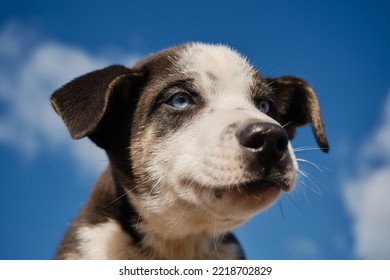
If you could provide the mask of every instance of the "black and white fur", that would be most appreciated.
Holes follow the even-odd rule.
[[[58,250],[56,258],[61,259],[242,259],[244,254],[231,231],[276,201],[283,191],[290,191],[295,183],[298,166],[289,140],[293,138],[296,127],[310,123],[320,148],[328,152],[328,145],[316,95],[313,90],[304,80],[291,76],[272,78],[264,77],[239,54],[226,46],[190,43],[148,56],[132,68],[116,65],[92,72],[77,78],[56,91],[52,97],[52,105],[64,121],[75,140],[87,136],[107,153],[111,164],[97,182],[86,205],[71,225]]]

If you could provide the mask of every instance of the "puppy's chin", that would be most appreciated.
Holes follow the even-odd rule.
[[[280,181],[259,180],[228,186],[207,186],[199,184],[193,181],[186,180],[182,180],[180,185],[185,188],[190,189],[191,196],[190,199],[200,208],[204,210],[219,227],[226,227],[225,230],[230,230],[240,225],[245,222],[253,216],[263,210],[271,206],[279,197],[282,191],[291,189],[291,184]]]

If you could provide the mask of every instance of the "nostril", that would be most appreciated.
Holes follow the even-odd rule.
[[[282,153],[283,153],[287,150],[288,144],[288,138],[286,133],[282,133],[279,139],[277,140],[276,147],[277,152]]]
[[[270,123],[255,122],[247,124],[237,131],[237,137],[240,144],[244,147],[252,150],[258,154],[262,156],[282,156],[287,149],[288,145],[288,138],[287,134],[283,128],[278,125]]]

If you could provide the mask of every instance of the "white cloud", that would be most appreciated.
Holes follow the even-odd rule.
[[[320,259],[322,252],[319,245],[314,241],[307,237],[291,237],[286,240],[288,241],[286,246],[290,255],[291,258],[296,259]]]
[[[361,149],[361,153],[358,155],[357,176],[344,180],[344,193],[347,206],[353,220],[353,231],[355,238],[355,253],[357,257],[367,259],[390,259],[390,202],[389,204],[390,193],[390,95],[389,95],[384,112],[383,121],[375,131],[371,137],[369,137]]]
[[[103,151],[94,146],[89,140],[72,141],[65,127],[50,105],[50,96],[54,90],[75,77],[85,73],[115,63],[108,57],[92,55],[81,49],[45,40],[39,40],[34,32],[16,22],[11,22],[0,28],[0,62],[2,66],[0,70],[0,145],[7,145],[19,150],[28,158],[35,158],[40,151],[47,150],[54,152],[58,150],[67,152],[80,166],[94,172],[99,171],[106,166],[106,157]],[[125,65],[131,66],[138,57],[134,54],[121,54],[121,62]]]

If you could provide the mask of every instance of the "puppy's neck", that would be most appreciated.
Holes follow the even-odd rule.
[[[117,193],[117,197],[121,199],[119,221],[123,229],[131,238],[137,250],[130,252],[130,259],[230,259],[241,258],[241,250],[235,242],[230,242],[231,234],[212,234],[201,232],[190,232],[191,224],[197,221],[187,219],[187,222],[176,226],[184,229],[182,231],[167,223],[167,219],[172,221],[172,216],[156,216],[150,213],[144,213],[148,209],[141,209],[132,203],[132,197],[134,194],[126,189],[132,190],[131,186],[123,186],[133,182],[120,180],[118,176],[113,171],[113,177]]]
[[[221,238],[215,238],[215,240],[205,235],[188,236],[181,239],[164,239],[153,234],[145,234],[142,244],[143,249],[150,255],[152,259],[215,259],[226,258],[225,254],[220,254],[219,249]]]

